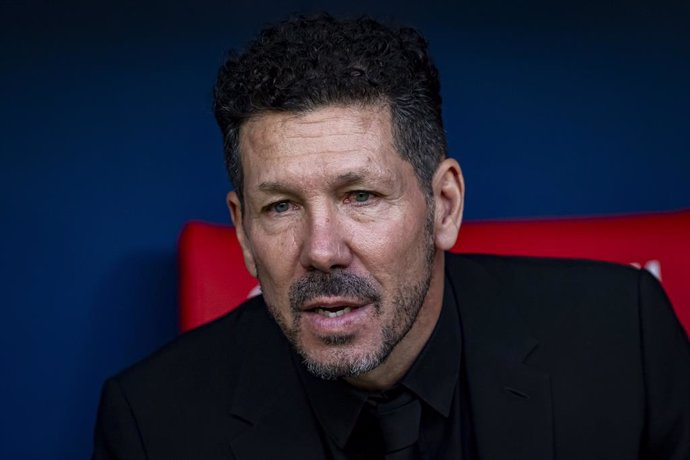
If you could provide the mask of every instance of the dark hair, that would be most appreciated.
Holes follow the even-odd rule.
[[[214,113],[223,135],[227,171],[242,204],[243,200],[243,176],[239,146],[239,134],[242,124],[257,114],[276,111],[303,112],[327,105],[384,104],[390,108],[395,147],[405,160],[412,164],[421,187],[427,196],[431,196],[431,180],[438,165],[447,155],[447,145],[442,121],[440,87],[437,70],[427,52],[427,42],[418,32],[410,28],[390,28],[370,18],[342,20],[323,14],[312,17],[296,17],[277,24],[262,31],[243,53],[231,52],[219,71],[214,93]]]

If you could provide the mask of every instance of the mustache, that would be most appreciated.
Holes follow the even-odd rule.
[[[315,298],[335,296],[353,298],[366,303],[378,303],[382,296],[371,281],[366,277],[343,271],[335,271],[328,273],[313,271],[291,284],[289,291],[289,300],[292,311],[298,312],[305,303]]]

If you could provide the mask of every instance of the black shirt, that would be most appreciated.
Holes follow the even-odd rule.
[[[387,392],[374,394],[359,390],[341,380],[329,381],[320,379],[310,374],[296,357],[295,362],[313,412],[321,427],[321,436],[326,450],[333,460],[373,458],[357,435],[353,435],[358,422],[368,399],[386,400],[393,393],[404,391],[419,399],[422,407],[419,438],[419,447],[422,459],[473,459],[469,406],[465,395],[466,387],[462,362],[462,349],[461,330],[456,297],[452,286],[446,277],[442,310],[431,337],[407,373],[395,387]]]

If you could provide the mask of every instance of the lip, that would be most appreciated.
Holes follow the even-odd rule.
[[[305,310],[302,314],[302,321],[304,321],[306,328],[316,335],[324,336],[329,335],[347,335],[354,334],[367,326],[373,314],[374,308],[374,304],[365,304],[353,302],[339,302],[317,303],[309,302],[312,307]],[[329,317],[323,316],[315,310],[320,307],[328,308],[341,307],[350,307],[352,310],[337,317]]]
[[[302,306],[301,311],[306,312],[312,312],[318,308],[332,309],[335,308],[344,308],[349,307],[354,309],[360,308],[368,303],[345,298],[327,297],[320,297],[311,300]]]

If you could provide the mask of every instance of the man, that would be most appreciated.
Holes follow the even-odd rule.
[[[460,228],[465,189],[459,164],[447,156],[437,72],[428,56],[424,39],[412,29],[390,29],[370,19],[341,21],[321,16],[289,20],[263,31],[244,53],[231,56],[220,70],[215,93],[216,116],[224,137],[228,170],[235,187],[227,200],[248,269],[259,279],[263,293],[220,320],[186,334],[147,359],[106,382],[97,423],[94,458],[151,459],[191,458],[472,459],[690,459],[690,354],[687,340],[656,280],[644,271],[592,262],[448,255]]]

